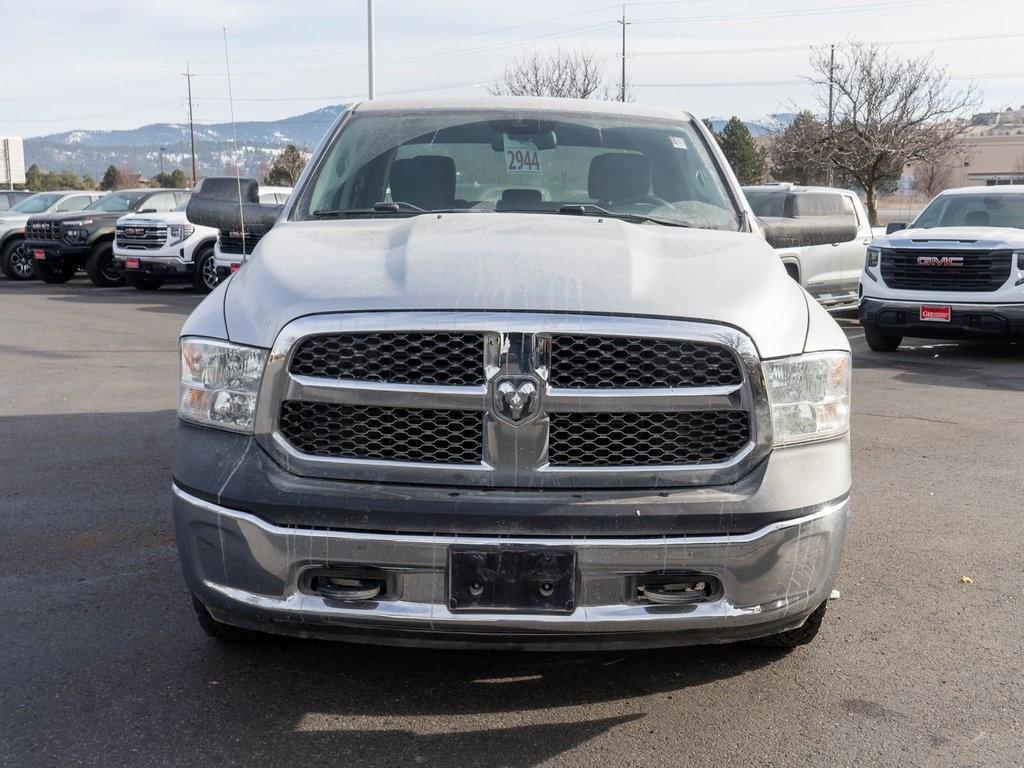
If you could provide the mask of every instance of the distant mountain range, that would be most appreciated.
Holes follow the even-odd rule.
[[[756,137],[768,135],[779,125],[784,126],[788,126],[797,115],[794,113],[775,113],[755,121],[745,120],[744,122],[752,136]],[[715,131],[721,131],[730,118],[714,117],[709,119]]]
[[[126,130],[102,131],[77,130],[26,139],[24,143],[27,164],[36,163],[44,170],[67,170],[100,178],[107,167],[113,165],[136,171],[148,178],[160,171],[160,148],[163,147],[164,171],[178,168],[190,173],[189,129],[187,124],[159,123]],[[238,122],[235,127],[238,145],[233,148],[231,123],[195,125],[197,163],[200,176],[223,173],[227,165],[238,164],[244,174],[261,175],[277,153],[289,143],[312,150],[347,105],[336,105],[280,120]],[[787,124],[793,119],[793,114],[781,113],[756,121],[745,121],[753,136],[767,135],[776,122]],[[710,118],[717,131],[727,123],[727,118]]]
[[[189,124],[159,123],[126,130],[100,131],[77,130],[25,139],[24,143],[26,163],[37,163],[42,170],[69,170],[99,178],[108,166],[126,167],[150,178],[160,170],[160,148],[164,147],[163,162],[165,172],[179,167],[188,174],[190,170]],[[337,105],[296,116],[270,121],[236,122],[237,150],[233,145],[231,123],[195,124],[195,136],[197,164],[200,175],[218,174],[230,163],[238,164],[244,173],[255,174],[289,143],[312,150],[346,105]]]

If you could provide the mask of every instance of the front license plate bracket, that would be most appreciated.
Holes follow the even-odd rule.
[[[453,611],[477,611],[569,614],[575,609],[576,556],[574,551],[499,546],[495,547],[451,547],[448,552],[447,579],[449,608]]]

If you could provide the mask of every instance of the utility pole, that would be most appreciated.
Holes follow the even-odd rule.
[[[626,18],[626,5],[622,5],[622,18],[616,22],[622,26],[621,59],[621,68],[620,101],[625,103],[626,99],[626,28],[629,23]]]
[[[185,76],[187,80],[189,111],[189,122],[191,155],[192,181],[192,187],[196,186],[196,163],[194,133],[193,109],[191,89],[191,76],[189,66],[187,62]]]
[[[375,89],[374,78],[375,74],[374,57],[374,17],[373,0],[367,0],[367,22],[368,44],[368,99],[372,101],[375,97]]]
[[[830,53],[829,78],[828,115],[828,123],[830,146],[834,138],[834,78],[835,56],[835,45],[832,43]],[[833,167],[830,156],[828,161],[827,172],[827,186],[832,187],[834,182],[833,173]]]
[[[164,171],[163,154],[167,149],[163,147],[159,147],[159,158],[160,174],[163,178]]]

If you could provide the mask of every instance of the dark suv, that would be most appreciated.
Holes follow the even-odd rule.
[[[71,279],[79,269],[85,269],[92,283],[101,287],[119,286],[125,284],[125,278],[115,267],[112,248],[117,219],[129,213],[162,213],[171,211],[188,198],[189,191],[177,189],[133,189],[113,192],[82,211],[34,217],[27,220],[25,234],[25,248],[32,255],[35,275],[46,283],[63,283]]]

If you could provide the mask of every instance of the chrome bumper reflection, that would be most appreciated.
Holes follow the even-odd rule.
[[[277,527],[249,514],[202,501],[174,486],[174,509],[179,549],[188,585],[214,607],[219,618],[236,614],[251,618],[355,628],[412,629],[457,633],[464,631],[497,635],[520,632],[571,634],[705,630],[737,630],[803,616],[827,598],[837,573],[846,526],[849,499],[824,505],[805,515],[745,535],[623,538],[505,538],[470,536],[385,534]],[[452,613],[447,606],[444,585],[448,545],[524,544],[534,548],[572,548],[577,554],[578,586],[576,611],[565,616],[516,613]],[[299,585],[304,570],[328,566],[374,566],[396,571],[400,580],[398,599],[343,604],[301,591]],[[722,594],[712,601],[679,607],[638,603],[625,593],[624,583],[632,575],[666,570],[712,575],[722,583]]]

